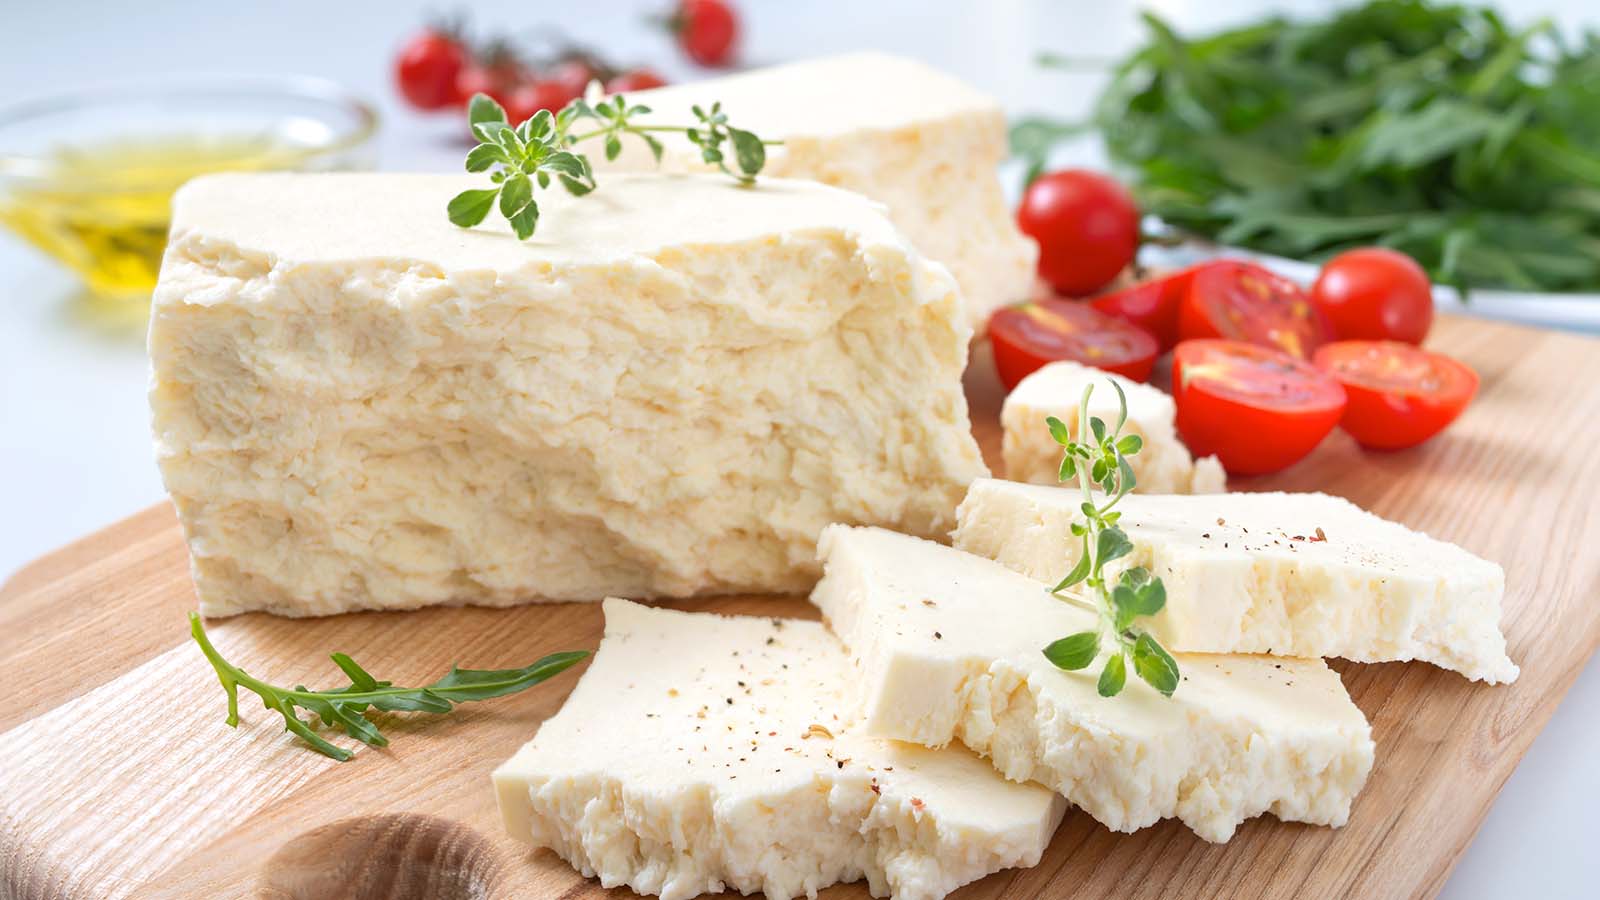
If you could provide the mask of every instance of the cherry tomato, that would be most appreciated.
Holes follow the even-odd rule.
[[[1039,274],[1060,293],[1072,296],[1086,296],[1106,287],[1134,258],[1139,244],[1139,213],[1131,197],[1114,181],[1103,175],[1082,169],[1070,169],[1042,175],[1027,188],[1018,212],[1019,229],[1039,242]]]
[[[505,102],[509,122],[519,124],[542,110],[557,112],[574,98],[562,83],[552,80],[541,80],[521,85],[512,90]]]
[[[592,68],[581,59],[568,59],[558,64],[550,71],[549,80],[558,83],[566,94],[568,101],[582,97],[590,81],[596,79],[596,74]]]
[[[1194,273],[1179,314],[1179,333],[1182,340],[1212,338],[1238,340],[1279,349],[1303,360],[1329,338],[1326,322],[1303,290],[1295,283],[1253,263],[1223,259]]]
[[[664,86],[668,83],[652,70],[645,68],[637,68],[612,78],[606,85],[607,94],[628,93],[652,89]]]
[[[519,67],[509,63],[500,63],[487,65],[477,62],[472,62],[463,67],[456,79],[457,101],[465,104],[477,93],[486,94],[504,106],[508,106],[511,93],[525,80]]]
[[[1215,453],[1228,473],[1246,475],[1276,472],[1302,459],[1335,427],[1346,407],[1346,393],[1336,380],[1311,365],[1275,349],[1236,340],[1186,340],[1175,348],[1173,360],[1173,395],[1177,405],[1176,426],[1181,438],[1196,457]]]
[[[1425,270],[1406,254],[1386,248],[1370,247],[1343,252],[1324,265],[1311,291],[1313,301],[1328,320],[1333,334],[1339,339],[1395,340],[1419,345],[1427,335],[1433,319],[1433,304],[1430,281]]]
[[[1203,263],[1171,274],[1143,281],[1117,291],[1099,296],[1089,302],[1095,309],[1128,321],[1147,331],[1157,338],[1162,354],[1172,348],[1178,341],[1179,308],[1197,271],[1215,263]]]
[[[395,79],[401,93],[413,107],[423,110],[435,110],[450,106],[457,101],[456,81],[466,61],[466,55],[460,43],[449,35],[429,29],[414,36],[402,47],[395,63]]]
[[[1097,311],[1085,303],[1061,298],[1047,298],[1000,309],[989,318],[988,331],[999,376],[1008,391],[1029,374],[1051,361],[1071,360],[1141,381],[1148,380],[1159,350],[1155,337],[1124,321]]]
[[[739,20],[737,14],[726,0],[683,0],[671,22],[679,44],[687,56],[699,65],[716,67],[730,64],[739,33]]]
[[[1437,434],[1458,417],[1476,393],[1480,379],[1472,369],[1457,360],[1401,342],[1354,340],[1327,344],[1315,353],[1314,364],[1341,382],[1350,400],[1340,425],[1362,446],[1374,449],[1393,450],[1415,446]]]

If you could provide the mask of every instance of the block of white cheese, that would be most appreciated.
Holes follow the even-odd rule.
[[[947,533],[967,483],[984,473],[960,381],[970,339],[954,282],[942,266],[924,260],[870,200],[816,183],[764,178],[749,189],[724,176],[606,175],[593,195],[544,191],[538,234],[519,243],[502,220],[463,230],[446,221],[446,201],[482,178],[442,175],[278,175],[211,176],[188,184],[175,199],[173,233],[151,310],[152,407],[159,464],[187,534],[201,607],[210,616],[257,610],[300,616],[453,602],[498,605],[541,599],[593,601],[613,592],[645,596],[808,589],[816,580],[815,537],[828,522],[880,523],[928,535]]]
[[[1238,493],[1203,497],[1128,495],[1119,504],[1121,526],[1135,546],[1131,554],[1108,565],[1108,573],[1142,565],[1165,582],[1167,607],[1151,620],[1151,629],[1167,647],[1196,652],[1266,653],[1305,657],[1340,657],[1363,662],[1421,659],[1481,681],[1508,682],[1518,677],[1499,627],[1504,580],[1501,566],[1365,511],[1341,498],[1322,494]],[[958,512],[955,546],[1052,584],[1075,566],[1081,544],[1070,533],[1071,522],[1080,517],[1081,496],[1077,490],[984,479],[975,482]]]
[[[815,180],[862,193],[888,206],[892,220],[925,255],[948,266],[961,285],[973,326],[981,332],[994,308],[1026,299],[1034,281],[1037,246],[1017,230],[997,177],[997,167],[1008,154],[1004,113],[999,103],[961,81],[913,60],[877,53],[859,53],[804,61],[627,95],[630,102],[646,105],[653,111],[637,120],[645,123],[694,124],[692,106],[721,102],[733,125],[784,144],[768,148],[767,174]],[[668,171],[702,168],[699,149],[676,135],[662,135]],[[645,169],[656,165],[644,143],[630,139],[613,167]],[[601,152],[590,156],[605,169]]]
[[[934,750],[862,736],[845,719],[843,705],[848,665],[843,647],[818,622],[687,613],[607,599],[605,636],[591,665],[560,712],[493,775],[501,813],[512,837],[551,849],[587,876],[669,900],[728,890],[780,899],[815,893],[833,883],[867,879],[874,896],[934,899],[998,869],[1036,864],[1066,806],[1042,786],[1009,783],[964,749]]]
[[[1121,695],[1107,699],[1096,693],[1100,661],[1081,671],[1058,670],[1041,652],[1051,640],[1096,627],[1095,613],[1050,595],[1045,585],[981,557],[883,529],[831,525],[818,545],[826,573],[811,597],[851,652],[857,702],[869,733],[938,748],[955,740],[984,755],[1009,779],[1036,781],[1055,789],[1113,831],[1132,831],[1175,816],[1208,841],[1227,841],[1241,821],[1268,811],[1282,819],[1335,826],[1343,824],[1374,760],[1369,725],[1334,673],[1320,660],[1278,659],[1264,656],[1175,654],[1182,680],[1170,699],[1131,676]]]
[[[1119,410],[1117,395],[1109,381],[1115,381],[1126,394],[1128,417],[1123,431],[1141,436],[1143,449],[1128,458],[1137,479],[1136,491],[1147,493],[1188,494],[1218,493],[1226,490],[1226,474],[1214,455],[1194,460],[1175,432],[1175,404],[1171,397],[1155,387],[1070,361],[1059,361],[1045,365],[1022,380],[1005,399],[1002,407],[1003,457],[1007,479],[1040,484],[1057,484],[1062,447],[1053,440],[1046,424],[1047,416],[1061,419],[1076,437],[1079,421],[1079,406],[1085,385],[1093,384],[1089,413],[1114,426]]]

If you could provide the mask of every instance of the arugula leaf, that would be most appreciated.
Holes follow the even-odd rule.
[[[1143,208],[1181,230],[1271,254],[1321,261],[1349,247],[1371,244],[1393,247],[1416,257],[1436,281],[1463,287],[1501,287],[1545,291],[1600,291],[1600,202],[1590,195],[1600,176],[1600,33],[1566,36],[1546,21],[1514,30],[1491,10],[1426,0],[1371,0],[1315,18],[1271,18],[1198,38],[1181,36],[1154,14],[1143,17],[1150,40],[1117,65],[1095,108],[1094,121],[1114,162],[1134,176],[1134,190]],[[1048,153],[1053,128],[1068,134],[1071,125],[1024,119],[1013,128],[1013,150],[1032,167]]]
[[[339,761],[349,760],[353,754],[319,736],[295,709],[304,709],[326,726],[338,725],[351,737],[372,746],[387,746],[388,740],[364,714],[368,708],[386,711],[417,711],[441,714],[451,712],[455,703],[489,699],[524,690],[565,670],[588,656],[587,650],[549,654],[525,668],[501,670],[473,670],[454,667],[445,676],[422,688],[403,688],[376,679],[345,653],[332,653],[332,660],[351,681],[349,686],[316,692],[300,684],[289,690],[257,679],[225,660],[211,643],[198,614],[189,613],[191,635],[216,672],[228,698],[227,724],[234,728],[238,725],[237,690],[241,686],[260,697],[265,707],[283,716],[287,730],[301,737],[316,750]]]
[[[1060,142],[1092,130],[1093,126],[1090,122],[1059,122],[1040,117],[1019,119],[1009,128],[1009,141],[1012,154],[1026,161],[1024,184],[1030,184],[1045,170],[1052,148]]]

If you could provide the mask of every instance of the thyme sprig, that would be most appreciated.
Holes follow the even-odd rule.
[[[555,114],[545,109],[513,127],[503,107],[485,94],[474,95],[468,107],[469,124],[479,143],[469,151],[464,164],[468,172],[488,172],[494,187],[462,191],[450,201],[446,210],[451,222],[465,229],[479,225],[497,206],[520,240],[535,234],[540,213],[535,193],[556,180],[574,196],[585,196],[598,186],[588,156],[571,148],[582,142],[601,139],[606,160],[614,160],[621,154],[625,135],[643,140],[659,164],[665,149],[656,133],[680,133],[701,150],[701,159],[746,185],[753,184],[766,161],[766,146],[779,143],[764,141],[749,131],[732,126],[719,101],[708,108],[693,106],[696,125],[646,125],[633,120],[652,111],[648,106],[629,103],[621,93],[606,99],[576,99]],[[580,132],[575,129],[582,122],[594,122],[595,128]]]
[[[765,150],[766,143],[751,132],[735,128],[728,124],[728,118],[719,101],[713,103],[709,111],[696,104],[691,110],[701,124],[699,128],[691,127],[684,130],[687,139],[701,148],[703,162],[719,166],[720,170],[744,184],[753,184],[756,176],[764,166],[766,157]],[[731,144],[738,167],[737,172],[729,167],[726,155],[721,148],[725,140]]]
[[[1086,668],[1100,656],[1104,641],[1112,645],[1096,686],[1101,697],[1110,697],[1122,692],[1130,663],[1138,677],[1169,698],[1178,687],[1180,675],[1177,663],[1153,635],[1135,625],[1138,618],[1156,615],[1166,604],[1164,583],[1140,566],[1124,570],[1113,585],[1108,579],[1104,566],[1134,550],[1132,542],[1118,525],[1121,513],[1114,508],[1138,483],[1128,460],[1143,447],[1138,434],[1121,434],[1127,420],[1127,398],[1114,379],[1111,384],[1118,394],[1119,412],[1115,426],[1109,429],[1103,420],[1088,413],[1094,384],[1086,385],[1079,403],[1077,438],[1066,424],[1052,415],[1046,421],[1053,439],[1064,449],[1057,479],[1064,483],[1075,479],[1081,491],[1083,521],[1071,524],[1072,533],[1082,541],[1081,553],[1073,569],[1050,592],[1070,600],[1067,590],[1081,583],[1100,620],[1097,628],[1062,637],[1045,647],[1042,653],[1056,666],[1067,671]]]
[[[385,711],[416,711],[442,714],[451,712],[455,703],[488,699],[518,692],[558,674],[588,656],[587,650],[549,654],[525,668],[502,670],[473,670],[454,667],[443,677],[422,688],[404,688],[374,678],[345,653],[332,653],[332,660],[352,682],[346,687],[317,691],[298,684],[292,690],[259,680],[225,660],[211,643],[198,614],[189,613],[191,634],[217,674],[228,698],[227,724],[232,728],[238,725],[238,688],[242,687],[258,695],[266,708],[282,714],[287,729],[302,738],[316,750],[341,762],[350,759],[353,754],[318,735],[313,727],[318,719],[324,725],[339,725],[349,735],[371,746],[387,746],[388,740],[364,714],[368,708]],[[315,716],[310,722],[301,718],[296,708],[305,710]]]

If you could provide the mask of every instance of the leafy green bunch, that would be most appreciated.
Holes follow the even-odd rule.
[[[766,161],[766,145],[779,142],[765,142],[751,132],[733,127],[718,101],[708,110],[693,106],[697,126],[647,125],[633,120],[652,111],[647,105],[630,104],[622,94],[592,103],[580,97],[555,114],[543,109],[517,126],[509,123],[503,106],[482,93],[473,96],[468,109],[469,125],[479,142],[467,155],[464,166],[468,172],[488,172],[495,187],[462,191],[447,204],[449,221],[465,229],[480,224],[497,206],[520,240],[534,235],[540,214],[534,190],[547,188],[554,178],[574,196],[585,196],[597,187],[591,163],[586,155],[571,149],[580,142],[600,139],[606,159],[614,160],[622,153],[624,136],[632,135],[644,141],[659,164],[665,147],[653,133],[681,133],[701,150],[702,159],[744,184],[753,184]],[[590,120],[597,127],[574,134],[575,125]],[[724,144],[732,147],[733,168]]]
[[[1136,485],[1136,477],[1127,459],[1143,448],[1139,434],[1121,434],[1127,419],[1127,400],[1119,384],[1111,381],[1119,400],[1119,415],[1114,428],[1088,413],[1094,385],[1086,385],[1078,406],[1079,426],[1076,440],[1067,424],[1053,416],[1046,419],[1052,437],[1064,450],[1057,480],[1064,482],[1076,480],[1082,493],[1082,521],[1071,524],[1072,533],[1083,543],[1074,568],[1050,591],[1067,599],[1066,590],[1081,584],[1100,619],[1098,627],[1058,639],[1044,648],[1044,656],[1062,670],[1083,670],[1100,657],[1104,643],[1112,644],[1098,680],[1098,693],[1107,698],[1122,692],[1130,663],[1138,677],[1167,697],[1175,692],[1181,679],[1177,663],[1154,636],[1136,626],[1136,618],[1157,615],[1166,604],[1164,583],[1141,567],[1127,568],[1112,584],[1104,570],[1107,564],[1132,552],[1133,544],[1118,524],[1121,513],[1114,508]]]
[[[1203,37],[1185,38],[1153,14],[1144,17],[1150,40],[1117,65],[1093,116],[1113,160],[1132,176],[1141,207],[1182,230],[1272,254],[1319,261],[1353,246],[1379,244],[1413,255],[1441,284],[1547,291],[1600,291],[1600,33],[1566,34],[1546,20],[1514,28],[1491,9],[1419,0],[1373,0],[1307,19],[1270,18]],[[1042,160],[1059,129],[1036,119],[1013,128],[1014,146],[1029,161]]]
[[[313,729],[315,722],[342,727],[348,735],[372,746],[387,746],[388,740],[364,714],[369,709],[388,711],[412,711],[442,714],[451,712],[455,703],[488,699],[521,691],[561,672],[590,655],[585,650],[549,654],[525,668],[502,670],[474,670],[452,667],[449,673],[423,688],[404,688],[374,678],[345,653],[332,653],[332,660],[352,682],[345,687],[318,691],[297,684],[292,690],[258,680],[224,659],[209,640],[199,615],[190,613],[191,634],[215,670],[228,698],[227,725],[238,726],[238,687],[243,687],[260,696],[265,708],[282,714],[287,728],[323,754],[342,762],[350,759],[353,754],[318,735]],[[304,709],[315,717],[310,722],[301,718],[296,708]]]

